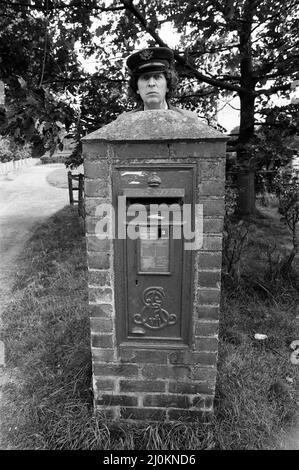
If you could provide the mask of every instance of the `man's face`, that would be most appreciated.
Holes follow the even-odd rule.
[[[143,101],[144,105],[144,109],[159,109],[164,108],[166,103],[165,99],[166,93],[168,90],[166,78],[164,74],[159,72],[153,73],[145,73],[141,75],[138,79],[137,84],[138,89],[137,92],[140,96]]]

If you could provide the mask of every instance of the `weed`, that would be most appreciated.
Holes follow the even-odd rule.
[[[298,303],[298,289],[287,280],[274,290],[271,283],[263,278],[263,270],[256,270],[256,264],[265,270],[265,262],[258,243],[261,227],[252,232],[241,267],[241,281],[237,287],[223,289],[215,415],[210,422],[141,424],[110,423],[100,413],[95,414],[92,407],[90,342],[87,300],[85,245],[76,210],[67,207],[38,228],[29,242],[20,262],[14,290],[14,297],[3,317],[5,322],[5,340],[9,365],[18,369],[18,380],[6,386],[6,418],[3,425],[8,447],[18,449],[128,449],[168,450],[199,449],[275,449],[277,436],[292,423],[295,404],[295,384],[280,395],[271,393],[275,383],[288,379],[296,382],[296,368],[289,360],[290,353],[289,344],[298,334],[294,328],[295,313]],[[267,333],[268,341],[261,343],[254,339],[254,333]],[[259,274],[257,282],[264,283],[262,288],[253,283],[250,269]]]

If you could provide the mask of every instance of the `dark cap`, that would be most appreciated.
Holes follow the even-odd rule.
[[[171,49],[163,47],[154,47],[141,50],[135,53],[128,57],[127,62],[127,66],[131,73],[138,75],[145,73],[152,72],[163,72],[170,68],[171,64],[173,60],[173,53]]]

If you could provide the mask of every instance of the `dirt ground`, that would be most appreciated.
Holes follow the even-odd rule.
[[[0,334],[1,332],[1,316],[6,305],[10,302],[13,277],[15,273],[17,259],[27,241],[38,224],[69,204],[67,185],[67,172],[63,164],[54,164],[40,165],[39,160],[35,160],[32,166],[23,167],[14,172],[0,175],[0,255],[1,262],[0,269]],[[0,407],[3,400],[2,387],[10,381],[14,380],[14,372],[5,367],[5,345],[0,341]],[[0,449],[4,449],[2,445],[1,430],[0,433]]]

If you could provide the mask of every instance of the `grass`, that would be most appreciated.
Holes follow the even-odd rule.
[[[7,447],[14,449],[100,449],[104,450],[127,449],[190,450],[207,449],[278,449],[278,439],[293,423],[296,406],[296,384],[298,367],[290,363],[290,342],[299,337],[295,327],[295,318],[299,297],[295,276],[289,279],[267,280],[267,264],[260,241],[273,235],[270,225],[257,221],[243,257],[243,271],[247,273],[237,287],[228,285],[224,279],[215,416],[210,423],[176,424],[161,423],[153,425],[143,423],[136,425],[109,423],[100,415],[94,415],[92,407],[90,342],[87,306],[87,273],[85,257],[85,242],[76,211],[68,207],[58,213],[37,229],[27,245],[19,264],[13,294],[13,299],[4,315],[4,338],[6,346],[8,365],[16,371],[16,380],[6,386],[5,420],[3,424]],[[254,333],[267,333],[268,339],[264,343],[254,339]],[[281,383],[282,391],[274,388],[277,383]]]

